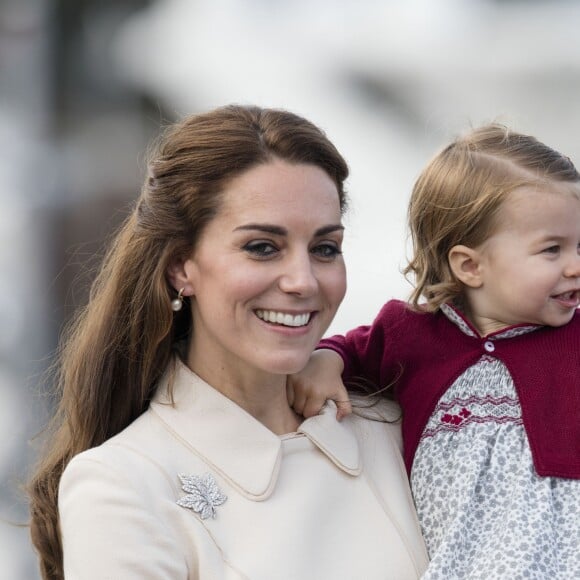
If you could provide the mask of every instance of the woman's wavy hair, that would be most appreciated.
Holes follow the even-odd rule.
[[[570,159],[528,135],[517,133],[500,124],[490,124],[473,130],[444,148],[424,169],[415,183],[409,204],[408,217],[413,253],[404,273],[414,286],[410,299],[411,307],[434,312],[444,303],[454,303],[462,307],[463,285],[455,278],[449,265],[448,254],[452,247],[459,244],[474,248],[483,243],[494,232],[502,204],[511,191],[524,186],[544,186],[554,182],[579,182],[580,176]]]
[[[168,365],[177,341],[188,336],[191,322],[189,307],[175,313],[169,305],[176,295],[166,279],[166,270],[171,260],[191,253],[204,228],[219,210],[221,193],[228,182],[245,171],[275,159],[318,166],[328,174],[337,187],[341,209],[346,207],[344,183],[349,173],[343,158],[321,130],[305,119],[286,111],[246,106],[230,105],[207,113],[189,117],[167,129],[150,155],[147,174],[139,199],[111,246],[92,287],[88,304],[64,333],[57,357],[55,379],[59,404],[47,434],[46,448],[29,484],[32,541],[40,557],[43,579],[63,579],[62,551],[58,519],[58,487],[63,471],[73,456],[85,450],[99,445],[122,430],[147,409],[161,375]]]

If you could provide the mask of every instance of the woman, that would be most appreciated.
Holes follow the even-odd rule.
[[[345,206],[344,182],[348,173],[345,162],[321,131],[305,120],[287,112],[232,105],[185,120],[168,131],[155,153],[140,199],[106,259],[85,312],[69,334],[62,356],[60,380],[62,395],[55,436],[31,486],[32,538],[40,555],[43,577],[52,579],[321,578],[418,578],[425,565],[425,553],[401,461],[397,426],[353,417],[339,424],[331,405],[319,416],[304,421],[291,410],[286,397],[286,375],[301,370],[332,319],[345,293],[341,216]]]

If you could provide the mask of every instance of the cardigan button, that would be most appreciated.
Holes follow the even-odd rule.
[[[484,349],[488,352],[490,353],[495,351],[495,344],[491,341],[489,340],[484,343]]]

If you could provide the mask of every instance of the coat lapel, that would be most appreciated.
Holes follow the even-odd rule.
[[[167,372],[161,381],[151,405],[151,411],[157,415],[173,435],[205,461],[209,467],[245,495],[258,502],[270,496],[275,487],[283,455],[282,440],[239,406],[206,383],[179,360],[175,364],[175,372]],[[318,416],[305,420],[298,429],[298,433],[305,436],[340,469],[351,475],[358,475],[361,470],[361,460],[356,436],[346,423],[340,423],[335,419],[336,408],[333,402],[329,402]]]

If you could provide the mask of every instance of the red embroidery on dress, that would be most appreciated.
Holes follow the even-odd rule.
[[[487,396],[483,397],[471,396],[470,397],[458,398],[448,402],[440,402],[434,412],[443,412],[437,423],[427,426],[422,435],[421,439],[432,437],[441,432],[458,432],[468,425],[489,423],[504,424],[509,423],[521,426],[522,420],[519,411],[519,404],[517,399],[508,396],[498,397]],[[472,405],[478,408],[482,407],[479,411],[467,409]],[[460,409],[455,413],[449,412],[458,408]],[[513,415],[509,410],[513,409]]]
[[[446,413],[441,417],[441,421],[453,425],[458,425],[462,423],[466,418],[470,417],[472,413],[466,408],[462,408],[458,414],[452,414]]]
[[[490,395],[482,396],[477,396],[473,395],[468,397],[456,398],[448,402],[440,401],[437,406],[437,409],[445,410],[449,410],[462,404],[462,409],[470,405],[478,404],[476,405],[490,404],[496,406],[501,404],[505,404],[515,406],[519,406],[518,400],[510,396],[495,397]]]

